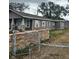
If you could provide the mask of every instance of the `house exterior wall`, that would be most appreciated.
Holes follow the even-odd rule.
[[[65,25],[65,27],[68,27],[67,25],[65,25],[67,22],[65,22],[65,24],[59,21],[56,22],[55,21],[49,21],[47,20],[47,21],[45,20],[45,21],[44,20],[31,19],[30,17],[28,20],[27,18],[24,18],[19,15],[17,15],[16,13],[12,12],[11,11],[9,12],[9,19],[13,19],[14,18],[14,19],[19,19],[17,22],[17,24],[18,26],[17,27],[18,27],[18,29],[22,29],[24,30],[27,29],[30,30],[30,29],[46,29],[46,28],[49,28],[49,29],[63,29],[64,28],[64,25]],[[20,21],[20,17],[22,21]],[[31,19],[31,21],[29,19]],[[24,19],[24,22],[23,19]],[[29,22],[28,21],[29,21]],[[27,22],[28,22],[28,23]],[[28,23],[29,23],[29,24]]]
[[[37,20],[33,20],[33,29],[46,29],[47,27],[47,21]]]
[[[64,27],[67,28],[69,28],[69,21],[65,21],[64,23]]]
[[[55,29],[60,29],[60,22],[55,22]]]
[[[42,29],[46,29],[51,28],[51,24],[50,21],[37,20],[33,20],[32,23],[32,29],[34,30],[35,29],[39,29],[37,30]]]
[[[36,29],[35,28],[35,20],[32,20],[32,30]]]
[[[20,22],[20,23],[21,24],[16,27],[20,26],[19,27],[18,29],[23,31],[28,30],[30,30],[32,27],[31,20],[29,19],[22,18]],[[18,22],[17,21],[17,23],[18,23]]]
[[[22,17],[11,11],[9,11],[9,22],[11,23],[8,25],[12,27],[8,30],[12,31],[12,28],[14,24],[15,26],[16,31],[17,30],[21,29],[21,27]],[[13,25],[12,23],[13,21]]]
[[[64,29],[64,22],[60,22],[60,29]]]
[[[46,24],[45,28],[48,28],[48,21],[45,22]]]
[[[51,22],[51,29],[55,29],[55,22]]]
[[[64,21],[60,21],[58,22],[59,21],[55,22],[55,29],[64,29]]]
[[[52,22],[48,21],[48,28],[51,29],[51,23]]]

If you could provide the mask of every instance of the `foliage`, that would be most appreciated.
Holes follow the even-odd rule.
[[[9,58],[11,59],[12,53],[12,48],[10,48],[9,54]]]
[[[39,7],[38,12],[42,13],[43,16],[49,18],[58,19],[62,19],[60,16],[63,14],[65,16],[69,13],[68,6],[66,8],[57,4],[56,4],[53,2],[47,2],[49,3],[42,2],[40,6],[39,4]]]
[[[41,40],[41,43],[45,43],[49,41],[51,39],[44,39],[46,40]]]
[[[25,9],[29,7],[29,5],[26,6],[24,3],[15,3],[11,2],[10,4],[9,2],[9,9],[21,11],[21,12],[25,10]]]
[[[21,29],[19,29],[19,32],[23,32],[23,30]]]
[[[26,54],[28,54],[29,50],[29,46],[28,46],[24,48],[18,48],[16,52],[16,54],[28,53]]]
[[[14,32],[10,31],[9,30],[9,34],[12,34]]]

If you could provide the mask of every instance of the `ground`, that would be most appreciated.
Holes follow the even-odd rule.
[[[69,59],[69,48],[53,47],[43,46],[41,46],[41,50],[39,51],[38,52],[38,48],[36,48],[32,50],[32,54],[30,55],[26,55],[28,56],[24,55],[24,57],[22,54],[22,58],[20,55],[19,58],[17,56],[17,59],[65,59]],[[69,43],[69,30],[67,29],[63,29],[65,30],[50,30],[49,34],[50,38],[49,40],[42,42],[44,43],[54,45],[52,44],[63,45],[68,45]]]

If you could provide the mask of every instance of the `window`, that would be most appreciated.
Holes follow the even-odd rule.
[[[40,21],[36,20],[35,21],[35,25],[36,29],[38,27],[40,27]]]
[[[30,20],[27,20],[27,27],[30,27]]]
[[[42,20],[42,26],[44,27],[46,25],[44,20],[43,22]]]
[[[28,27],[29,29],[30,25],[30,20],[25,20],[25,27]]]

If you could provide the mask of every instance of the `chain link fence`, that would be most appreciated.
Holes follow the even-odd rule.
[[[43,38],[40,36],[40,33],[37,32],[34,36],[37,36],[37,40],[35,40],[36,41],[36,44],[33,43],[32,42],[27,46],[24,47],[24,48],[20,48],[18,49],[16,48],[16,43],[17,43],[16,36],[14,32],[14,37],[13,38],[14,41],[13,41],[13,48],[12,51],[10,52],[10,59],[69,59],[68,55],[69,56],[69,47],[68,46],[64,46],[64,45],[52,45],[52,44],[43,44],[43,43],[41,43],[41,39]],[[33,33],[30,34],[33,35]],[[34,42],[34,39],[32,38]],[[29,40],[32,41],[32,40]],[[25,37],[25,36],[24,36]],[[26,39],[26,38],[25,39]],[[31,39],[31,38],[30,38]]]

